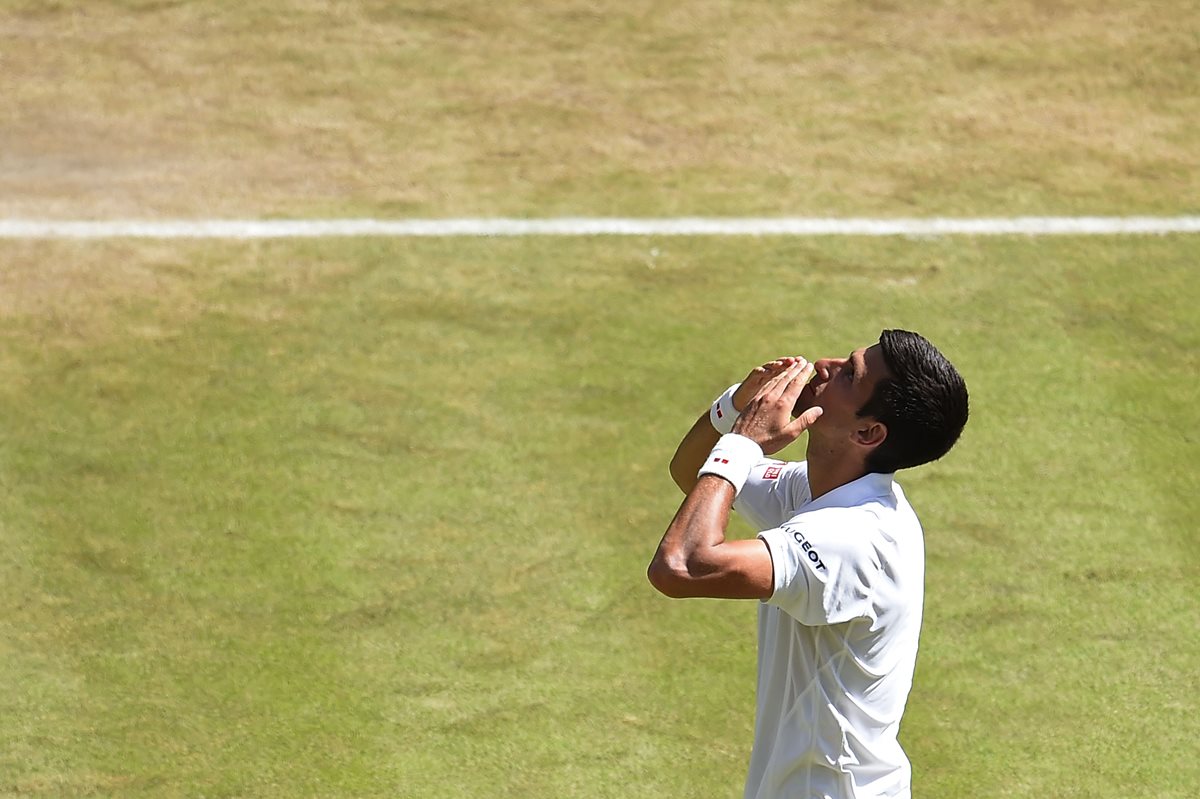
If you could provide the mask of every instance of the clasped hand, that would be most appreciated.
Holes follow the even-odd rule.
[[[766,455],[774,454],[793,442],[820,417],[823,411],[820,407],[810,408],[793,419],[792,413],[801,392],[814,373],[814,366],[802,358],[783,358],[755,369],[735,394],[733,401],[740,413],[732,431],[757,442]]]

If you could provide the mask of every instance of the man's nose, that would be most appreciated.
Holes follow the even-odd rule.
[[[847,358],[822,358],[814,362],[814,366],[818,378],[822,381],[828,380],[832,374],[844,366],[847,361]]]

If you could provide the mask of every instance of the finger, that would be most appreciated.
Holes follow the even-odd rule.
[[[790,378],[790,376],[797,368],[798,361],[793,361],[781,369],[769,380],[765,384],[761,393],[765,396],[770,396],[772,391],[781,385],[785,385]]]
[[[789,356],[779,358],[769,362],[760,367],[762,371],[772,374],[776,374],[791,364],[795,359]]]
[[[794,435],[798,437],[800,433],[807,429],[818,420],[823,413],[823,409],[819,406],[815,406],[806,410],[789,424],[787,428],[788,435]]]
[[[769,381],[760,393],[766,401],[773,401],[784,395],[791,383],[806,369],[812,368],[804,358],[798,359]]]
[[[798,358],[796,362],[793,366],[793,372],[785,389],[789,388],[795,381],[803,379],[805,381],[811,377],[813,365],[803,358]]]
[[[774,377],[786,369],[796,359],[790,356],[785,356],[765,363],[754,368],[749,374],[735,393],[733,400],[734,407],[739,411],[743,411],[749,402],[758,397],[767,383]]]
[[[804,366],[797,370],[795,374],[787,385],[781,396],[785,400],[794,403],[805,386],[813,377],[815,370],[814,365],[805,363]]]
[[[777,374],[789,365],[791,359],[787,358],[779,358],[756,367],[752,371],[748,379],[755,382],[764,381]]]

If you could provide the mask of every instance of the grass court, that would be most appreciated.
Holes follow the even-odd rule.
[[[955,361],[972,391],[972,420],[951,456],[899,478],[927,530],[926,615],[916,679],[902,731],[918,797],[1194,797],[1199,790],[1200,543],[1198,237],[1106,237],[329,239],[266,241],[0,241],[0,797],[739,797],[753,727],[754,603],[664,600],[643,572],[680,498],[666,471],[676,443],[717,392],[769,357],[841,355],[893,326],[922,331]],[[0,7],[0,217],[31,218],[857,215],[1194,214],[1200,211],[1200,8],[1182,0],[1160,4],[898,3],[519,4],[19,2]]]

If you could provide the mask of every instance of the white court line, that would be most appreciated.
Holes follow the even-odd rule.
[[[254,239],[350,236],[416,237],[487,236],[589,236],[597,235],[784,236],[1094,235],[1200,233],[1200,216],[1134,217],[1004,217],[982,218],[807,218],[803,217],[753,218],[689,217],[677,218],[462,218],[381,220],[373,219],[225,220],[111,220],[107,221],[0,219],[0,239],[194,238],[199,239]]]

